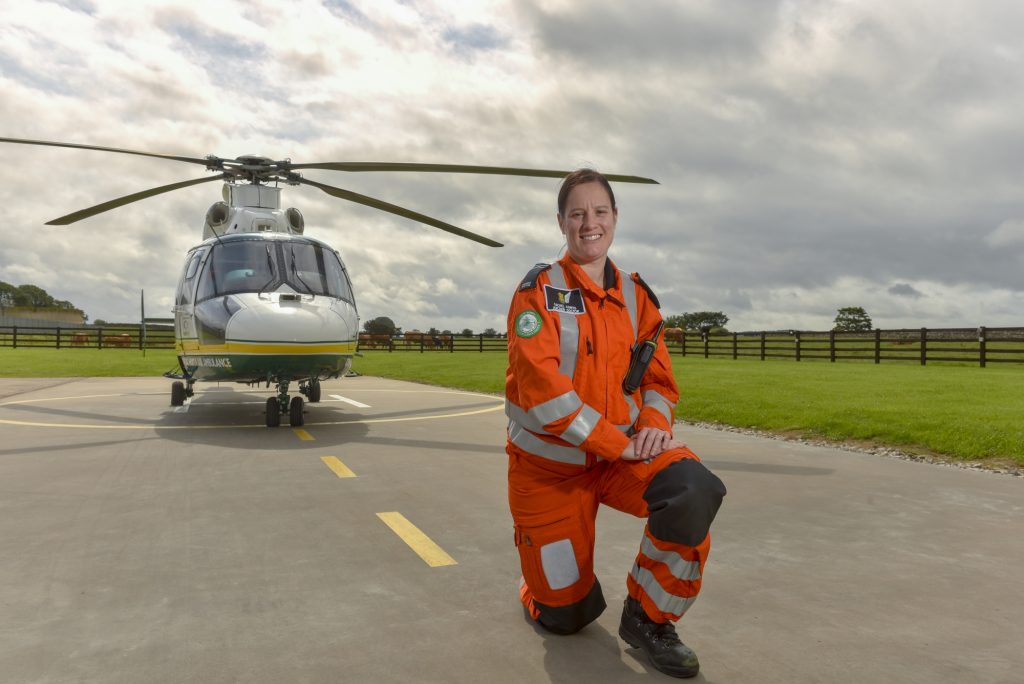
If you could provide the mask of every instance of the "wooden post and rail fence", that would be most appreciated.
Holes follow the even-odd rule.
[[[790,359],[796,361],[870,361],[876,364],[885,361],[974,364],[984,367],[990,364],[1024,363],[1024,327],[983,327],[978,328],[910,329],[875,330],[863,332],[819,331],[699,332],[689,331],[666,336],[666,343],[672,355],[740,359]],[[174,334],[171,326],[141,326],[137,324],[99,327],[0,326],[0,348],[174,349]],[[402,335],[359,334],[359,351],[416,352],[507,352],[507,338],[503,335],[469,335],[408,332]]]

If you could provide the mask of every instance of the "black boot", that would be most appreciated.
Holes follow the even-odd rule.
[[[640,602],[628,596],[625,602],[619,629],[619,636],[632,647],[641,649],[647,654],[655,668],[674,677],[687,678],[696,676],[699,671],[699,663],[695,652],[679,640],[672,622],[655,623],[647,616]]]

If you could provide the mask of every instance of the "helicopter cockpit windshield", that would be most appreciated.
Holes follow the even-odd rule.
[[[308,295],[323,296],[353,301],[352,291],[346,272],[335,252],[321,244],[307,240],[270,240],[258,238],[223,240],[213,244],[198,285],[197,302],[231,294],[274,292],[284,283],[296,293]]]

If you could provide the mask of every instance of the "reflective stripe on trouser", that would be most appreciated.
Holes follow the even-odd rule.
[[[661,622],[678,620],[693,604],[700,590],[702,573],[710,545],[710,534],[696,547],[656,540],[646,525],[640,551],[627,578],[627,586],[630,596],[641,602],[647,614],[656,621]]]

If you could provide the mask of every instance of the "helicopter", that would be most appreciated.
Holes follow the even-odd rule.
[[[278,427],[285,412],[292,427],[304,425],[304,396],[311,404],[321,401],[321,381],[348,374],[357,351],[359,319],[352,283],[340,254],[327,243],[305,235],[305,219],[297,207],[281,208],[281,185],[314,187],[333,197],[391,213],[491,247],[502,247],[502,243],[392,203],[303,177],[297,170],[311,169],[350,172],[410,172],[459,173],[564,178],[570,171],[470,165],[394,162],[328,162],[296,163],[249,154],[230,159],[216,156],[195,157],[73,143],[0,137],[2,143],[69,148],[156,158],[201,166],[214,175],[155,187],[85,208],[49,221],[45,225],[67,225],[140,200],[203,183],[223,181],[222,200],[213,203],[206,212],[201,242],[188,250],[175,293],[174,316],[175,346],[179,369],[164,374],[172,380],[170,405],[181,406],[194,395],[196,381],[231,381],[245,384],[274,386],[277,393],[266,400],[265,426]],[[629,175],[604,174],[611,182],[658,183],[652,179]],[[289,387],[296,382],[300,396],[290,396]]]

